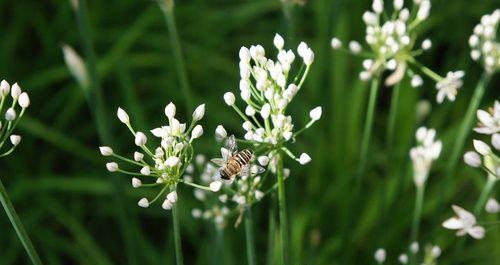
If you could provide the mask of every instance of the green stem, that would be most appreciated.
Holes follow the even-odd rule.
[[[161,9],[163,12],[169,35],[169,38],[171,42],[171,49],[172,49],[177,71],[179,81],[186,103],[186,113],[189,113],[192,108],[192,99],[190,87],[188,79],[187,71],[182,53],[182,51],[178,33],[175,21],[174,12],[174,8],[173,4],[170,6],[166,6],[169,4],[161,4],[159,0]]]
[[[399,95],[400,87],[400,83],[399,83],[394,86],[392,90],[391,101],[390,111],[389,116],[387,132],[387,141],[388,149],[391,149],[393,142],[393,141],[396,119],[398,107]]]
[[[275,208],[276,200],[276,194],[272,192],[271,199],[271,205],[269,209],[269,221],[268,238],[267,261],[266,259],[267,265],[271,265],[274,264],[274,258],[276,230]]]
[[[224,229],[222,228],[217,227],[217,225],[214,225],[215,234],[216,248],[216,256],[214,256],[214,264],[219,265],[223,265],[227,264],[226,251],[225,252],[224,239]]]
[[[450,178],[452,178],[455,169],[460,157],[465,141],[472,126],[474,119],[475,114],[478,108],[485,91],[487,85],[491,77],[491,74],[484,72],[476,87],[472,98],[470,102],[467,110],[461,124],[457,135],[455,139],[450,159],[447,168],[445,182],[449,183]]]
[[[3,184],[0,179],[0,201],[11,223],[15,230],[17,235],[26,251],[32,263],[36,265],[42,265],[42,263],[37,252],[32,243],[25,229],[10,200],[6,190]]]
[[[277,167],[278,189],[278,196],[279,218],[280,229],[281,247],[281,265],[289,265],[289,244],[288,225],[286,204],[286,200],[284,180],[283,156],[282,153],[277,153]]]
[[[248,265],[256,265],[255,248],[254,236],[253,229],[253,222],[252,217],[251,206],[247,206],[245,210],[245,220],[244,218],[245,226],[246,245],[247,257]]]
[[[497,179],[489,174],[487,182],[483,188],[479,198],[474,207],[474,215],[478,218],[485,204],[488,199],[491,192],[492,191]]]
[[[358,170],[356,177],[357,181],[357,186],[361,185],[362,178],[365,172],[367,160],[367,156],[370,143],[371,136],[373,128],[373,121],[375,114],[376,101],[377,97],[379,82],[379,77],[374,77],[371,83],[369,98],[365,121],[362,138],[360,156]]]
[[[292,1],[288,0],[280,0],[282,4],[282,8],[285,21],[286,28],[287,38],[290,42],[294,40],[294,26],[292,12],[292,5],[293,5]]]
[[[173,225],[174,239],[175,250],[176,264],[178,265],[182,265],[183,263],[183,259],[181,241],[180,229],[178,213],[177,203],[174,203],[172,210]]]
[[[410,244],[416,241],[418,236],[419,228],[420,221],[424,198],[425,188],[425,186],[421,186],[416,188],[415,206],[414,210],[414,214],[413,218],[412,225],[410,240]]]

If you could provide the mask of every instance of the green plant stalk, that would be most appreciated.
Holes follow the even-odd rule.
[[[218,265],[223,265],[227,264],[226,249],[225,251],[224,242],[224,229],[222,228],[217,227],[217,225],[214,225],[213,228],[215,231],[216,250],[216,254],[213,258],[213,264]]]
[[[376,102],[378,92],[379,80],[378,76],[375,76],[371,82],[369,98],[362,138],[360,154],[358,170],[356,176],[357,185],[356,186],[358,190],[361,184],[364,173],[365,173],[367,160],[368,151],[370,144],[371,136],[373,128],[373,122],[375,114]]]
[[[471,130],[474,119],[475,114],[478,108],[488,83],[491,78],[491,74],[484,72],[479,81],[476,87],[472,98],[470,102],[467,110],[463,120],[461,124],[453,146],[452,152],[447,166],[445,182],[449,183],[453,175],[455,169],[459,160],[463,147],[468,134]]]
[[[249,206],[245,208],[245,214],[244,212],[245,217],[244,222],[245,227],[246,247],[248,265],[256,265],[255,246],[253,227],[253,222],[252,217],[251,206]]]
[[[402,83],[398,83],[392,88],[391,102],[389,115],[387,133],[387,143],[389,151],[389,155],[391,153],[390,150],[392,149],[394,133],[399,101],[399,95],[401,84]]]
[[[11,223],[15,230],[17,235],[26,251],[31,261],[35,265],[42,265],[42,263],[37,252],[32,243],[19,217],[16,212],[12,203],[3,184],[0,179],[0,201]]]
[[[422,210],[424,198],[425,189],[425,185],[416,188],[416,192],[415,203],[414,213],[412,222],[412,226],[410,240],[410,244],[416,241],[418,236],[419,229]]]
[[[174,239],[175,250],[176,264],[179,265],[183,265],[183,258],[181,240],[180,229],[179,218],[178,214],[177,203],[174,203],[172,210],[173,225]]]
[[[266,261],[267,265],[274,265],[275,249],[276,227],[276,221],[275,217],[276,209],[275,204],[276,206],[276,193],[272,193],[271,196],[271,201],[269,211],[269,222],[267,250],[267,256]]]
[[[289,243],[288,224],[286,204],[286,199],[284,179],[283,156],[281,152],[277,154],[277,168],[278,190],[278,196],[279,218],[280,229],[281,249],[281,265],[289,265]]]
[[[84,88],[84,92],[101,141],[111,145],[113,137],[111,135],[106,118],[102,91],[97,73],[95,54],[92,39],[91,28],[88,20],[86,0],[78,0],[77,10],[75,10],[81,41],[85,50],[85,63],[89,78],[89,88]],[[114,199],[117,209],[117,217],[123,238],[128,259],[130,264],[136,264],[137,258],[135,248],[133,243],[134,239],[133,231],[131,231],[131,219],[125,210],[123,203],[125,201],[123,191],[120,186],[120,182],[116,175],[111,175],[112,181],[115,188]]]
[[[293,3],[289,0],[279,0],[282,4],[283,15],[284,17],[286,29],[287,36],[286,36],[289,41],[293,41],[294,39],[294,24],[292,12]]]
[[[165,21],[167,26],[175,63],[178,77],[182,92],[186,102],[186,113],[189,113],[192,108],[192,97],[186,68],[182,53],[182,51],[177,29],[175,21],[174,13],[174,9],[173,5],[169,7],[160,5],[160,7],[164,15]]]

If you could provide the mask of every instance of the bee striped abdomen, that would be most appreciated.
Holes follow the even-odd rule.
[[[253,155],[252,151],[248,149],[245,149],[241,151],[232,156],[224,167],[220,169],[220,174],[223,179],[231,179],[231,177],[238,174],[242,171],[243,167],[247,165],[250,161]]]

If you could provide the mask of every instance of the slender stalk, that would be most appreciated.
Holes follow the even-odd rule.
[[[412,224],[411,234],[410,239],[410,243],[415,242],[417,239],[419,230],[421,215],[423,205],[425,189],[425,186],[421,186],[416,188],[415,206],[414,210],[414,214]]]
[[[280,0],[282,4],[282,8],[285,21],[286,28],[287,38],[290,42],[294,40],[294,24],[292,12],[292,1],[288,0]]]
[[[398,107],[399,99],[399,94],[401,85],[402,84],[398,83],[393,87],[392,92],[391,99],[391,103],[388,122],[387,135],[387,144],[389,149],[393,148],[392,147],[394,134],[396,119]]]
[[[174,203],[172,210],[173,225],[174,239],[175,250],[176,264],[178,265],[182,265],[183,263],[182,247],[181,242],[180,228],[179,221],[177,205],[177,203]]]
[[[474,121],[474,117],[483,96],[488,83],[491,77],[491,74],[484,72],[475,89],[474,93],[459,129],[458,133],[455,139],[450,159],[447,166],[445,182],[449,183],[449,181],[453,176],[454,171],[459,160],[465,141]]]
[[[358,189],[361,184],[362,178],[365,172],[367,160],[367,156],[370,143],[373,126],[373,122],[375,114],[376,101],[377,97],[379,82],[379,78],[375,76],[371,82],[369,100],[366,115],[362,138],[360,156],[358,169],[356,177],[357,185]]]
[[[173,0],[157,0],[164,15],[165,21],[167,26],[175,63],[178,77],[182,92],[186,102],[186,114],[192,109],[192,100],[190,87],[188,79],[187,71],[182,52],[181,46],[177,29],[175,21],[174,12],[174,5]]]
[[[26,251],[31,261],[35,265],[42,265],[42,263],[37,252],[32,243],[19,217],[16,212],[12,203],[3,184],[0,179],[0,201],[11,223],[15,230],[17,235]]]
[[[278,165],[277,166],[278,190],[278,196],[279,218],[280,229],[281,247],[281,265],[289,265],[289,244],[288,225],[286,203],[286,198],[284,180],[283,157],[283,153],[278,153],[277,156]]]
[[[225,251],[224,240],[224,229],[222,228],[217,227],[217,225],[214,225],[215,234],[216,248],[216,255],[214,255],[214,262],[212,262],[216,265],[223,265],[227,264],[226,249]]]
[[[245,228],[246,245],[247,257],[248,265],[256,265],[255,248],[254,236],[253,227],[253,222],[252,217],[251,206],[247,206],[245,210],[245,220],[244,218]]]
[[[276,194],[272,192],[271,199],[271,205],[269,209],[269,219],[268,240],[268,244],[266,264],[270,265],[274,264],[275,244],[276,232],[276,220],[275,216],[276,210],[275,203],[276,205]]]

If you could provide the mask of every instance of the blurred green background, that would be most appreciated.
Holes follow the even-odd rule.
[[[307,124],[309,110],[318,105],[323,106],[324,117],[293,146],[294,153],[308,152],[314,160],[308,166],[299,166],[291,159],[284,162],[292,168],[292,176],[286,182],[294,264],[373,264],[373,252],[380,246],[388,250],[388,264],[397,264],[397,255],[407,251],[413,207],[414,191],[408,154],[416,127],[422,125],[435,128],[444,144],[443,154],[433,168],[428,182],[419,242],[437,244],[444,250],[439,264],[449,264],[457,239],[452,232],[441,228],[441,222],[451,215],[452,202],[471,210],[485,181],[485,175],[460,163],[452,182],[443,182],[444,170],[457,129],[481,73],[481,67],[470,60],[467,39],[482,15],[500,7],[498,0],[472,0],[434,1],[430,18],[422,27],[422,36],[432,38],[433,48],[420,58],[421,62],[443,75],[450,70],[461,69],[466,71],[465,84],[455,103],[436,104],[434,84],[428,79],[423,87],[414,90],[406,79],[401,90],[395,148],[389,161],[384,139],[391,89],[383,87],[379,97],[368,171],[361,196],[362,205],[350,230],[346,232],[342,223],[350,211],[348,199],[353,190],[352,176],[356,168],[368,85],[357,78],[362,60],[331,50],[329,45],[331,37],[362,40],[365,31],[360,15],[370,7],[371,1],[313,0],[293,7],[294,38],[284,46],[295,48],[299,41],[305,40],[315,52],[315,62],[301,94],[289,109],[297,127]],[[156,205],[147,209],[137,208],[137,200],[149,191],[131,189],[129,177],[108,175],[97,149],[100,143],[82,90],[72,78],[63,61],[61,44],[67,43],[84,55],[73,10],[67,0],[21,1],[2,0],[0,6],[0,78],[19,83],[30,95],[32,104],[16,131],[23,136],[23,142],[13,155],[0,161],[1,177],[37,249],[46,264],[174,264],[174,256],[170,214]],[[127,109],[137,128],[144,130],[164,123],[163,107],[172,100],[177,104],[181,117],[191,117],[184,110],[185,101],[180,89],[168,33],[161,10],[153,0],[88,0],[88,10],[109,127],[112,133],[114,150],[131,155],[134,146],[132,137],[114,115],[119,105]],[[212,133],[219,123],[235,134],[242,134],[241,123],[233,111],[222,103],[222,94],[229,90],[237,91],[239,78],[238,51],[242,45],[261,44],[272,52],[272,40],[276,31],[285,36],[286,28],[280,0],[193,0],[176,2],[175,15],[193,96],[193,104],[207,103],[207,114],[203,122],[205,134],[195,145],[196,151],[212,157],[218,151]],[[191,218],[190,210],[197,205],[190,188],[181,185],[180,204],[184,253],[187,264],[245,264],[244,227],[235,228],[230,225],[225,229],[225,260],[214,254],[213,227],[206,222]],[[498,228],[489,229],[485,239],[477,241],[468,240],[459,260],[462,264],[500,264],[500,234]],[[0,214],[0,265],[29,264],[27,257],[3,210]],[[258,264],[263,264],[267,254],[268,199],[254,206]],[[490,106],[498,96],[498,76],[494,76],[481,106]],[[422,119],[416,118],[416,104],[422,98],[432,103],[432,112]],[[484,214],[481,220],[496,220],[496,216]],[[444,206],[437,203],[440,197],[445,199]],[[348,235],[348,242],[341,241],[342,235]],[[472,148],[468,139],[466,149]]]

